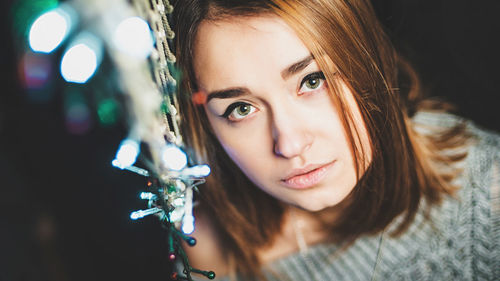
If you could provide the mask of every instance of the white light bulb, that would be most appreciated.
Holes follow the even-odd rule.
[[[199,177],[205,177],[209,175],[211,171],[210,167],[207,165],[198,165],[196,166],[195,166],[185,169],[182,174],[186,176]]]
[[[140,197],[141,199],[146,200],[150,200],[156,198],[156,195],[152,193],[148,192],[141,192]]]
[[[61,72],[64,79],[69,82],[80,83],[85,83],[94,73],[97,67],[97,60],[95,52],[91,48],[84,44],[79,44],[69,49],[64,55],[63,59],[61,63]]]
[[[194,223],[194,218],[191,214],[191,216],[184,216],[182,223],[182,230],[184,234],[189,235],[193,233],[195,228]]]
[[[135,211],[130,214],[130,218],[133,220],[136,220],[144,217],[147,216],[158,213],[162,211],[163,210],[157,207],[153,207],[155,208],[145,209],[147,210],[141,210]]]
[[[137,220],[137,219],[141,218],[141,214],[138,212],[134,212],[130,214],[130,218],[133,220]]]
[[[69,33],[71,22],[70,17],[61,9],[59,8],[43,14],[35,20],[30,29],[29,34],[29,43],[32,50],[36,52],[49,53],[58,47],[67,35]]]
[[[150,55],[154,47],[154,43],[149,26],[146,21],[139,17],[129,17],[121,22],[117,27],[113,35],[113,42],[116,48],[125,53],[138,58],[143,59]]]
[[[95,73],[102,59],[102,42],[95,36],[88,32],[82,32],[72,43],[70,47],[65,52],[62,59],[60,68],[62,76],[67,82],[80,83],[86,83]]]
[[[187,157],[186,155],[181,149],[174,145],[168,145],[163,148],[162,153],[162,160],[164,164],[167,168],[171,170],[178,171],[182,170],[187,164]]]
[[[114,160],[112,161],[112,165],[119,168],[123,169],[126,167],[132,166],[135,163],[140,151],[140,147],[138,142],[134,140],[128,139],[124,139],[121,143]]]

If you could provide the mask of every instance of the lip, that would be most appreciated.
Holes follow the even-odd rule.
[[[335,161],[324,164],[315,164],[309,165],[304,168],[298,169],[294,169],[288,176],[281,180],[282,183],[288,187],[295,189],[306,189],[314,186],[321,182],[326,176],[331,167],[334,165]]]

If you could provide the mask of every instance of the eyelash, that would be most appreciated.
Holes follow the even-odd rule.
[[[301,94],[314,91],[321,87],[325,80],[325,76],[324,76],[323,72],[319,71],[318,72],[314,72],[307,75],[301,80],[299,91],[304,87],[304,85],[307,81],[314,80],[321,80],[319,86],[314,89],[311,89],[307,91],[302,91],[300,92]],[[229,105],[222,115],[219,115],[222,117],[226,119],[230,122],[238,122],[241,120],[231,120],[230,117],[238,107],[243,106],[248,106],[252,107],[250,114],[254,112],[256,110],[255,107],[248,103],[244,102],[236,102],[234,103]]]

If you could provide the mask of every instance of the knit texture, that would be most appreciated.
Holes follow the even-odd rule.
[[[465,170],[455,182],[461,187],[455,198],[447,197],[441,205],[432,208],[430,214],[431,220],[424,220],[425,202],[421,207],[409,229],[397,238],[393,238],[389,234],[397,225],[398,220],[391,224],[385,232],[374,236],[360,237],[352,246],[340,252],[337,244],[319,244],[312,246],[304,253],[295,253],[266,265],[262,269],[267,280],[294,281],[315,280],[319,281],[342,280],[500,280],[500,135],[483,130],[468,121],[467,129],[474,137],[475,142],[468,147],[468,155],[462,164]],[[419,113],[414,119],[415,124],[443,127],[450,127],[460,119],[452,115],[433,113]],[[216,280],[232,280],[228,277]]]

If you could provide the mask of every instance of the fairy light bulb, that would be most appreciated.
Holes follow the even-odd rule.
[[[150,192],[141,192],[140,194],[140,198],[144,200],[151,200],[156,198],[156,195]]]
[[[123,169],[127,167],[131,166],[135,163],[140,151],[140,147],[138,142],[134,140],[127,138],[121,142],[118,150],[116,154],[115,158],[112,162],[112,165],[118,168]]]
[[[197,177],[198,178],[205,177],[209,175],[211,171],[210,167],[207,165],[199,165],[184,169],[181,173],[185,176]]]
[[[113,45],[119,50],[131,56],[143,59],[147,58],[151,53],[154,47],[153,38],[148,23],[143,19],[139,17],[130,17],[123,20],[116,28],[113,35]]]
[[[194,231],[194,218],[192,215],[188,216],[185,215],[183,220],[182,223],[182,229],[183,233],[188,235],[193,233]]]
[[[95,73],[102,59],[102,43],[97,37],[88,32],[84,32],[77,37],[69,48],[65,52],[61,61],[60,71],[64,79],[68,82],[78,83],[82,84],[87,82]]]
[[[40,15],[31,25],[28,37],[30,47],[34,52],[49,53],[56,49],[68,35],[76,20],[76,15],[72,8],[68,5],[62,4],[57,8]]]
[[[130,218],[133,220],[136,220],[144,217],[150,215],[158,213],[162,211],[162,209],[157,207],[153,207],[155,208],[145,209],[147,210],[141,210],[135,211],[130,214]]]
[[[163,149],[161,153],[162,160],[165,167],[171,170],[178,171],[180,171],[186,167],[187,163],[187,157],[186,155],[181,149],[174,145],[168,145],[163,148]]]
[[[183,233],[188,235],[194,232],[195,227],[194,224],[194,217],[192,213],[192,202],[193,192],[192,188],[187,188],[185,194],[184,211],[184,215],[181,228],[183,232]]]

